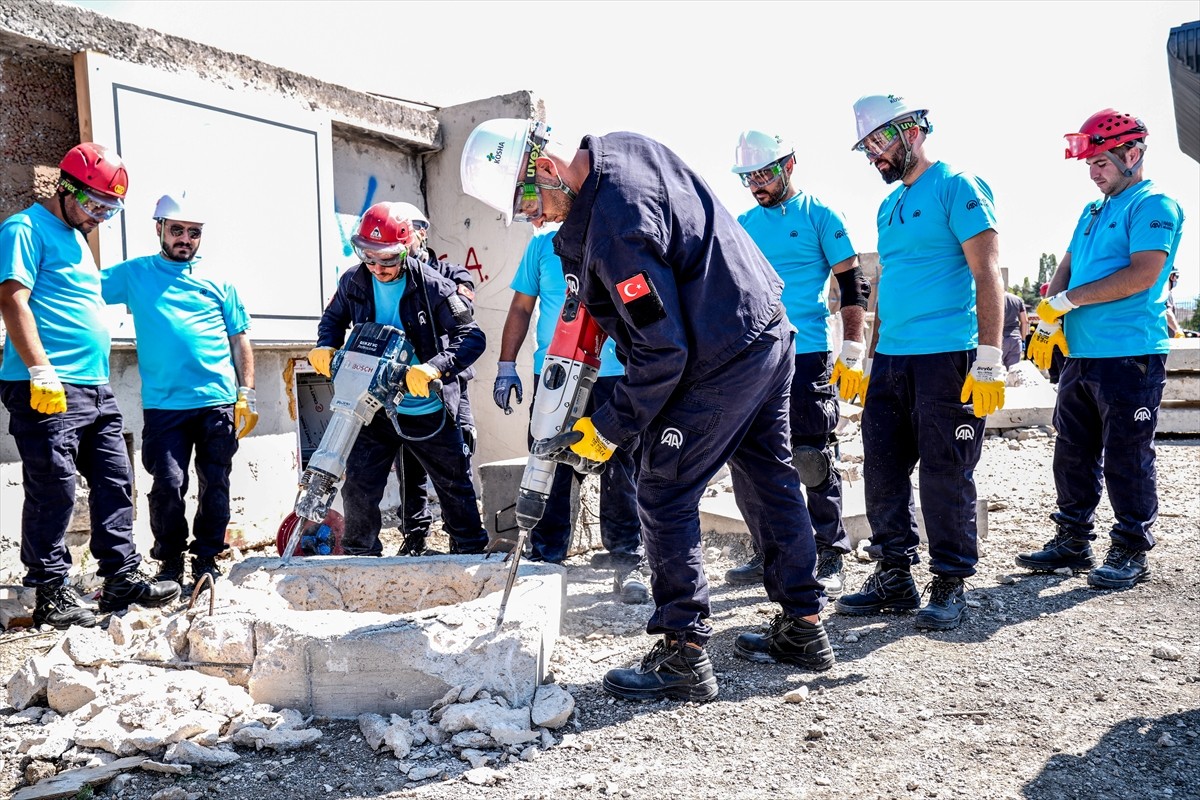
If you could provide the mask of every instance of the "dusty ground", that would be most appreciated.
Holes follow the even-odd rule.
[[[598,688],[604,671],[638,661],[653,641],[641,631],[649,607],[614,604],[608,576],[578,556],[569,563],[570,602],[551,667],[577,700],[576,718],[536,760],[499,765],[501,783],[485,787],[469,785],[460,777],[469,765],[447,756],[442,777],[410,784],[392,757],[372,755],[352,722],[318,722],[325,735],[316,748],[286,755],[241,751],[241,763],[178,780],[176,796],[252,800],[264,798],[572,798],[591,797],[852,798],[1114,798],[1200,798],[1200,522],[1200,441],[1165,441],[1158,444],[1161,507],[1151,581],[1125,593],[1091,591],[1083,577],[1032,576],[1012,567],[1014,552],[1036,548],[1051,535],[1050,439],[1019,441],[989,437],[977,475],[982,495],[991,499],[990,534],[968,595],[971,616],[958,631],[925,635],[914,631],[911,616],[843,617],[831,612],[825,616],[839,661],[835,669],[820,675],[740,661],[731,654],[735,634],[766,624],[774,612],[758,589],[726,586],[720,577],[735,561],[723,556],[712,563],[714,638],[709,648],[722,690],[716,701],[703,705],[671,703],[631,704],[612,700]],[[0,639],[0,675],[8,676],[31,647],[49,647],[55,637],[25,638],[9,633]],[[168,777],[136,772],[118,796],[149,799],[173,784]],[[0,789],[6,795],[21,783],[21,757],[3,753]],[[848,582],[856,589],[871,567],[851,561]],[[810,691],[805,701],[785,704],[783,694],[803,686]],[[1111,524],[1111,511],[1102,503],[1099,529]]]

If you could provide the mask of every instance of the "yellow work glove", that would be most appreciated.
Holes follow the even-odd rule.
[[[331,377],[331,362],[333,357],[336,352],[335,348],[319,346],[310,350],[308,354],[308,360],[316,372],[326,377]]]
[[[580,439],[570,445],[570,450],[581,457],[590,461],[602,463],[610,459],[616,449],[614,444],[603,437],[595,428],[590,417],[582,417],[572,426],[572,431],[581,435]]]
[[[50,365],[29,367],[30,379],[30,404],[32,408],[40,413],[49,415],[65,412],[67,407],[64,387],[58,378],[54,367]]]
[[[1040,301],[1035,313],[1041,322],[1052,323],[1056,322],[1069,311],[1079,307],[1067,297],[1067,292],[1064,291]]]
[[[1175,333],[1173,338],[1185,338],[1185,334],[1183,330],[1179,328]]]
[[[835,363],[832,375],[831,382],[838,387],[840,398],[846,402],[852,402],[862,386],[864,377],[862,365],[862,358],[866,346],[861,342],[847,340],[842,343],[841,352]]]
[[[1002,365],[1002,349],[993,346],[979,345],[975,360],[964,383],[960,398],[961,403],[973,402],[975,416],[982,418],[1002,408],[1004,404],[1005,384],[1007,369]]]
[[[236,436],[239,440],[250,433],[256,426],[259,416],[256,410],[256,393],[255,389],[243,386],[238,388],[237,397],[234,410]]]
[[[427,364],[418,364],[409,368],[406,374],[406,383],[408,391],[413,395],[424,398],[429,397],[430,393],[429,385],[431,381],[439,378],[441,374],[439,370]]]
[[[1053,348],[1058,347],[1064,356],[1069,356],[1070,352],[1061,322],[1048,323],[1042,320],[1038,325],[1030,341],[1027,351],[1027,356],[1040,370],[1049,370],[1052,362]]]
[[[584,417],[577,421],[572,428],[547,439],[539,440],[534,443],[532,453],[537,458],[565,463],[582,473],[598,473],[603,471],[605,462],[610,458],[615,450],[615,445],[598,433],[589,417]]]

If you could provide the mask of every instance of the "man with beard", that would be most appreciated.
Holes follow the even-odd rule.
[[[1127,589],[1151,576],[1146,554],[1156,544],[1151,529],[1158,512],[1154,435],[1165,382],[1165,362],[1170,349],[1166,297],[1185,217],[1179,204],[1142,176],[1148,130],[1139,118],[1107,108],[1086,119],[1079,132],[1066,134],[1066,157],[1084,160],[1103,198],[1084,207],[1067,251],[1049,283],[1049,294],[1038,306],[1039,325],[1029,347],[1030,357],[1044,369],[1057,346],[1068,356],[1061,374],[1054,416],[1056,437],[1053,468],[1059,510],[1051,516],[1058,533],[1039,551],[1017,555],[1016,564],[1035,571],[1089,571],[1088,584],[1101,589]],[[1102,476],[1113,511],[1112,542],[1103,565],[1097,567],[1091,548],[1096,508],[1100,500]]]
[[[84,237],[121,211],[128,187],[128,173],[116,153],[92,142],[73,147],[62,159],[55,194],[6,219],[0,226],[0,308],[7,334],[0,371],[0,397],[10,414],[9,427],[22,462],[21,560],[26,569],[23,585],[37,589],[33,621],[60,629],[95,626],[95,615],[67,582],[72,560],[64,539],[74,508],[78,473],[89,483],[90,549],[104,583],[99,604],[100,612],[119,612],[134,603],[149,607],[165,605],[180,595],[176,583],[147,583],[136,576],[141,560],[134,545],[131,473],[123,434],[124,422],[109,383],[109,334],[103,322],[100,276]]]
[[[817,545],[817,577],[828,597],[835,598],[843,592],[842,556],[850,551],[850,541],[842,521],[842,480],[833,463],[834,429],[839,421],[838,386],[849,399],[856,395],[862,375],[863,317],[870,291],[842,216],[812,195],[802,191],[791,179],[796,162],[794,150],[779,137],[753,130],[743,132],[736,147],[734,170],[759,204],[738,218],[784,282],[782,300],[796,332],[795,372],[791,388],[790,417],[792,457],[807,491],[807,504]],[[831,328],[825,289],[832,272],[841,290],[841,312],[845,337],[836,364],[831,351]],[[725,578],[732,583],[756,583],[762,580],[762,554],[755,550],[749,563],[729,571]]]
[[[553,244],[569,283],[576,282],[583,305],[611,338],[626,369],[607,402],[560,435],[535,443],[534,453],[544,458],[569,458],[587,471],[601,467],[617,449],[642,445],[637,497],[655,606],[646,632],[663,635],[637,668],[609,670],[602,683],[606,691],[622,699],[711,700],[719,690],[705,647],[711,633],[709,591],[703,568],[698,504],[710,478],[728,461],[738,504],[765,559],[764,582],[768,597],[782,607],[766,635],[742,633],[733,646],[739,657],[765,662],[784,661],[817,671],[831,668],[835,659],[819,614],[825,600],[815,576],[815,544],[788,442],[788,407],[794,363],[793,333],[781,300],[782,282],[758,249],[701,178],[663,144],[632,132],[585,137],[578,149],[549,148],[546,125],[519,119],[492,119],[477,126],[466,141],[460,166],[464,190],[500,212],[503,221],[562,222]]]
[[[161,251],[126,261],[101,272],[103,297],[108,304],[126,304],[134,320],[143,403],[142,464],[154,479],[148,500],[154,544],[151,555],[161,563],[156,581],[183,582],[185,552],[191,552],[191,577],[196,581],[207,574],[214,582],[221,574],[215,558],[226,549],[225,535],[230,516],[230,474],[239,439],[249,433],[257,423],[253,354],[247,331],[251,322],[233,285],[211,275],[197,255],[208,214],[185,191],[160,197],[153,214]],[[199,488],[190,541],[185,509],[192,455]]]
[[[919,462],[922,509],[929,546],[931,581],[929,603],[916,615],[916,628],[947,631],[960,625],[965,608],[964,579],[974,574],[978,555],[974,468],[981,454],[985,416],[1003,406],[1006,373],[1000,347],[1003,315],[996,226],[990,187],[978,178],[929,159],[924,146],[932,128],[925,109],[894,95],[863,96],[854,105],[858,139],[854,148],[864,153],[886,183],[902,182],[882,203],[877,218],[881,274],[872,363],[862,380],[865,499],[872,544],[869,551],[878,564],[859,592],[837,599],[837,610],[850,615],[917,609],[922,601],[911,574],[919,542],[910,475]]]

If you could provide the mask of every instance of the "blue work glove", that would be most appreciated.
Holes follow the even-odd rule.
[[[515,361],[500,361],[498,365],[498,373],[494,384],[493,397],[495,404],[504,411],[506,415],[511,414],[513,410],[510,405],[512,389],[515,389],[517,403],[521,404],[523,400],[523,387],[515,367]]]

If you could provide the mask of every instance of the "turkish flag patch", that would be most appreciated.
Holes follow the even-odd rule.
[[[639,328],[665,318],[666,314],[661,299],[652,282],[645,272],[641,272],[616,284],[616,291],[630,316],[634,326]]]

